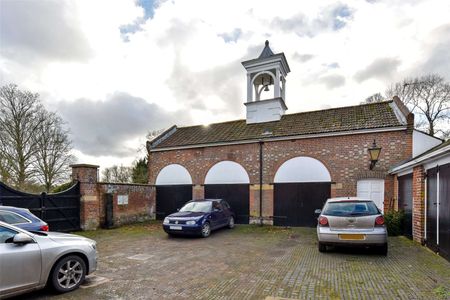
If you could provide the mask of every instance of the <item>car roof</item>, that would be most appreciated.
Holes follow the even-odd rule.
[[[23,208],[11,206],[6,206],[0,205],[0,210],[15,211],[13,212],[22,211],[27,212],[30,211],[26,208]]]
[[[373,200],[364,198],[358,197],[337,197],[333,198],[330,198],[326,201],[329,202],[339,202],[356,201],[360,201],[365,202],[369,201],[373,202],[371,201]]]

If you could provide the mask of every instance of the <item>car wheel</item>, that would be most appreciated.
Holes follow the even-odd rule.
[[[86,273],[86,265],[82,258],[78,256],[72,255],[64,258],[57,262],[55,266],[51,275],[51,283],[54,289],[58,292],[62,293],[71,291],[76,289],[84,281]]]
[[[209,237],[209,236],[211,232],[211,228],[209,223],[207,222],[205,222],[202,226],[201,230],[201,234],[203,238]]]
[[[228,228],[233,229],[235,226],[235,221],[233,216],[231,216],[228,223]]]
[[[320,242],[318,244],[318,248],[319,252],[326,252],[327,248],[326,250],[326,245],[325,245]]]
[[[387,256],[388,252],[388,245],[387,243],[385,244],[384,245],[379,247],[379,253],[382,255]]]

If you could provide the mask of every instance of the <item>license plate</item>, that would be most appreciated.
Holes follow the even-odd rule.
[[[169,228],[172,230],[182,230],[182,226],[170,226]]]
[[[342,240],[365,240],[365,235],[363,234],[339,234],[339,239]]]

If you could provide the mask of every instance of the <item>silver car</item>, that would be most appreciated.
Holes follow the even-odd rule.
[[[0,299],[20,294],[45,287],[48,282],[57,292],[66,292],[74,290],[83,282],[86,275],[96,271],[97,264],[96,241],[75,235],[52,232],[30,232],[0,221]]]
[[[344,198],[336,198],[328,199],[323,208],[316,210],[316,214],[319,214],[317,227],[318,247],[320,252],[325,252],[328,246],[353,246],[366,247],[368,246],[377,247],[382,255],[387,255],[388,250],[387,237],[387,232],[383,215],[379,210],[373,201],[357,198],[346,197]]]

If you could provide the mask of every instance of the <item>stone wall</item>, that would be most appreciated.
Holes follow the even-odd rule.
[[[72,179],[80,182],[81,206],[80,216],[81,218],[81,228],[84,230],[93,230],[104,226],[106,212],[105,208],[106,200],[106,195],[111,194],[113,198],[113,226],[118,226],[130,223],[143,221],[155,218],[155,190],[154,186],[141,184],[132,184],[110,183],[98,182],[98,166],[94,165],[80,164],[72,165]],[[124,204],[119,204],[119,197],[124,200],[123,195],[127,199],[128,203]]]

